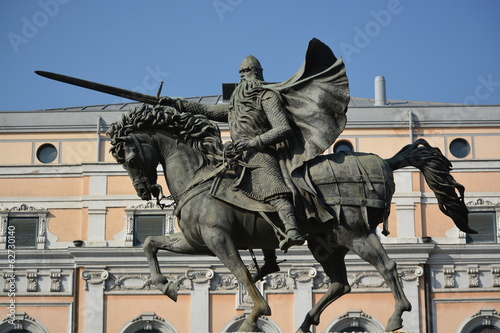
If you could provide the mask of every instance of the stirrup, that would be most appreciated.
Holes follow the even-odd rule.
[[[298,245],[302,245],[304,244],[306,239],[305,236],[298,234],[298,235],[292,238],[287,236],[282,240],[281,240],[279,244],[279,248],[286,253],[288,249],[292,246]]]
[[[277,262],[270,265],[266,264],[265,263],[262,267],[257,273],[252,276],[252,282],[256,283],[256,282],[261,280],[266,276],[273,273],[280,271],[280,268]]]

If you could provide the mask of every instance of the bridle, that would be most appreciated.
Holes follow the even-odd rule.
[[[163,194],[163,190],[160,184],[152,184],[153,180],[153,177],[147,177],[147,172],[145,155],[144,150],[141,144],[138,139],[136,135],[130,135],[135,147],[137,147],[139,158],[139,163],[138,167],[141,171],[141,176],[137,179],[132,181],[134,186],[141,184],[146,184],[148,190],[155,196],[157,201],[157,205],[162,209],[169,207],[175,204],[174,203],[167,205],[160,202],[163,198],[170,199]],[[156,189],[155,193],[151,189]]]

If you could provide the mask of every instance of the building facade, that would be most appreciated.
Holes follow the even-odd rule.
[[[2,283],[0,332],[122,332],[232,332],[243,321],[251,306],[246,292],[217,258],[159,252],[159,258],[163,273],[181,284],[179,299],[176,303],[162,295],[150,281],[148,267],[141,245],[147,235],[179,232],[171,209],[161,210],[155,203],[140,201],[126,172],[109,154],[110,143],[104,131],[138,103],[108,105],[19,112],[0,112],[0,236]],[[384,158],[390,158],[405,145],[423,137],[452,161],[454,178],[465,186],[471,226],[479,231],[479,235],[466,235],[458,230],[450,219],[440,212],[436,199],[417,169],[407,168],[395,172],[396,192],[392,200],[389,221],[390,236],[379,235],[390,257],[396,261],[404,290],[413,307],[413,311],[404,315],[404,330],[411,332],[442,333],[500,332],[500,105],[482,106],[396,101],[377,103],[372,99],[352,98],[349,108],[347,128],[327,153],[344,150],[375,153]],[[279,255],[282,270],[269,276],[257,285],[271,306],[273,314],[258,320],[264,332],[294,332],[310,309],[328,289],[329,280],[304,245]],[[373,267],[353,254],[347,254],[346,261],[352,292],[329,305],[314,332],[382,331],[394,308],[394,299],[386,284]],[[221,95],[191,99],[208,104],[225,103]],[[220,124],[223,140],[230,140],[226,124]],[[241,251],[242,258],[252,268],[252,261],[247,251]],[[158,182],[167,189],[161,175]]]

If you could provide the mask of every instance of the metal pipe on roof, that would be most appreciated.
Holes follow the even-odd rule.
[[[101,118],[99,115],[97,118],[97,146],[96,151],[97,156],[96,161],[99,162],[100,162],[101,150],[101,137],[100,133],[101,131]]]
[[[376,106],[380,106],[387,105],[386,94],[386,89],[385,78],[382,76],[376,76],[375,78],[375,82],[374,86],[375,90],[375,101],[374,105]]]
[[[412,144],[414,142],[413,127],[414,126],[413,121],[413,114],[411,110],[408,111],[409,123],[409,132],[410,144]]]

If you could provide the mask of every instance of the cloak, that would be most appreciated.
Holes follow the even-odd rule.
[[[345,128],[347,107],[350,100],[348,82],[344,64],[341,58],[337,59],[329,47],[317,39],[312,39],[309,44],[303,65],[292,77],[281,83],[265,86],[267,88],[277,92],[290,115],[294,129],[294,138],[288,141],[289,159],[287,166],[288,171],[294,179],[301,178],[299,174],[295,173],[303,164],[321,154],[330,147]]]

